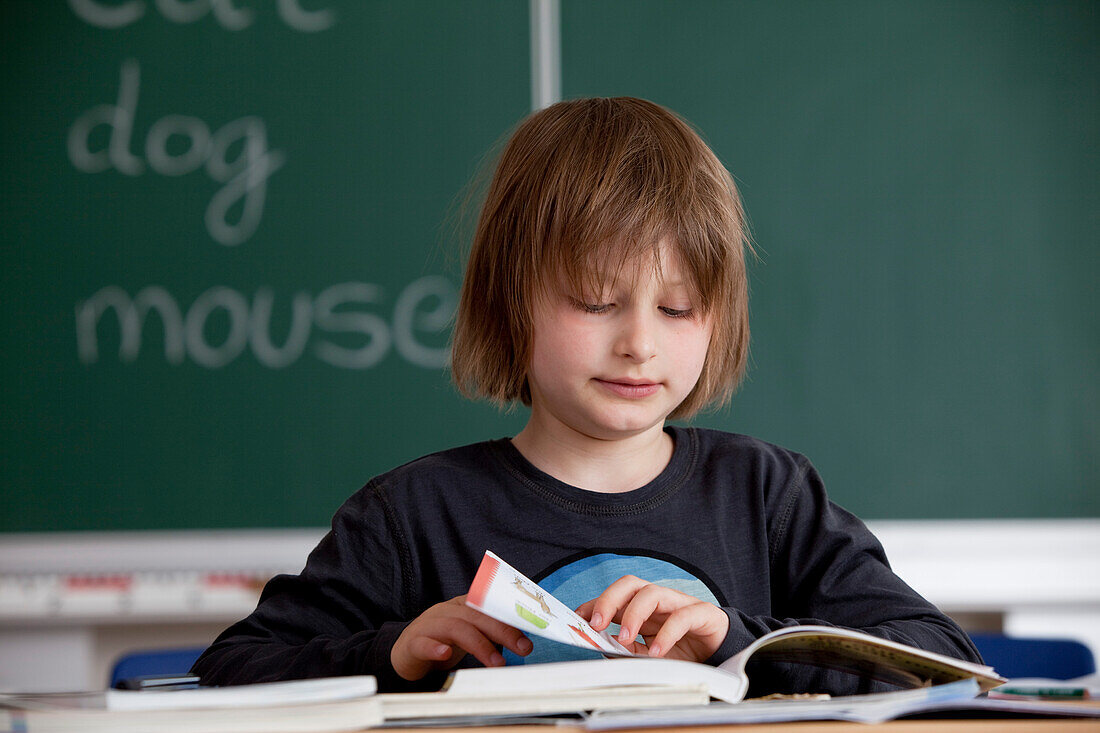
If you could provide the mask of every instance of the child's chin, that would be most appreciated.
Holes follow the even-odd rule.
[[[641,419],[636,416],[622,417],[602,421],[594,432],[594,437],[606,440],[621,440],[643,434],[651,430],[663,428],[664,416],[651,416]]]

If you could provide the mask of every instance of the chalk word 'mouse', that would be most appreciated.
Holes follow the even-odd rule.
[[[215,285],[204,292],[184,311],[167,289],[151,284],[132,297],[119,286],[106,286],[75,307],[78,358],[85,364],[95,364],[101,359],[99,326],[108,310],[117,317],[120,362],[135,362],[141,350],[146,319],[151,312],[157,313],[163,329],[165,361],[179,365],[187,358],[201,366],[213,369],[228,365],[249,349],[260,365],[277,370],[297,362],[311,344],[314,357],[337,368],[366,370],[382,361],[393,350],[408,363],[425,368],[440,368],[448,364],[448,348],[424,343],[422,337],[439,342],[452,317],[457,301],[456,288],[444,277],[428,276],[410,283],[396,296],[389,321],[376,311],[387,303],[381,285],[351,281],[334,285],[314,296],[298,291],[290,301],[290,325],[281,346],[275,343],[271,322],[276,299],[270,288],[259,288],[251,299],[231,288]],[[219,343],[212,343],[207,325],[212,317],[229,326]]]

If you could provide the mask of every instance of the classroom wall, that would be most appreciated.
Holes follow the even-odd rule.
[[[431,450],[516,432],[524,417],[458,399],[443,366],[461,265],[463,190],[490,149],[531,108],[530,18],[526,2],[171,1],[11,0],[0,5],[0,208],[4,313],[0,323],[0,532],[323,526],[340,501],[374,474]],[[1100,319],[1095,284],[1098,269],[1100,21],[1092,2],[562,2],[559,6],[561,95],[638,95],[672,107],[696,125],[737,178],[750,216],[758,258],[751,265],[753,347],[749,378],[729,408],[697,423],[760,436],[810,455],[839,503],[871,519],[1100,517]]]

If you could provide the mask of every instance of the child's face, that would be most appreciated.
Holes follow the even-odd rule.
[[[660,247],[661,278],[651,261],[625,264],[618,279],[608,284],[603,293],[574,293],[564,284],[548,293],[547,299],[536,308],[533,330],[533,350],[528,372],[532,401],[532,425],[541,424],[552,429],[564,428],[592,438],[607,440],[620,439],[663,428],[664,420],[693,390],[704,364],[712,328],[711,319],[700,316],[698,303],[693,302],[677,259],[667,246]]]

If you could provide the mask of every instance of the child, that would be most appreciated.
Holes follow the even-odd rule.
[[[570,100],[536,113],[520,124],[502,155],[481,213],[463,285],[453,342],[453,376],[464,394],[530,406],[530,419],[518,435],[429,455],[375,478],[343,505],[300,575],[274,577],[253,614],[224,632],[193,667],[207,685],[363,673],[375,674],[383,691],[438,687],[442,672],[461,663],[504,664],[503,652],[546,659],[522,633],[466,607],[462,599],[487,548],[588,617],[597,630],[620,622],[620,640],[650,654],[717,664],[771,629],[798,622],[842,625],[975,662],[980,659],[964,632],[891,573],[879,544],[858,519],[828,502],[821,480],[805,457],[745,436],[665,425],[726,401],[744,371],[748,340],[744,217],[734,182],[712,152],[683,121],[655,103],[624,98]],[[754,691],[857,691],[867,687],[836,673],[777,668],[754,679]]]

